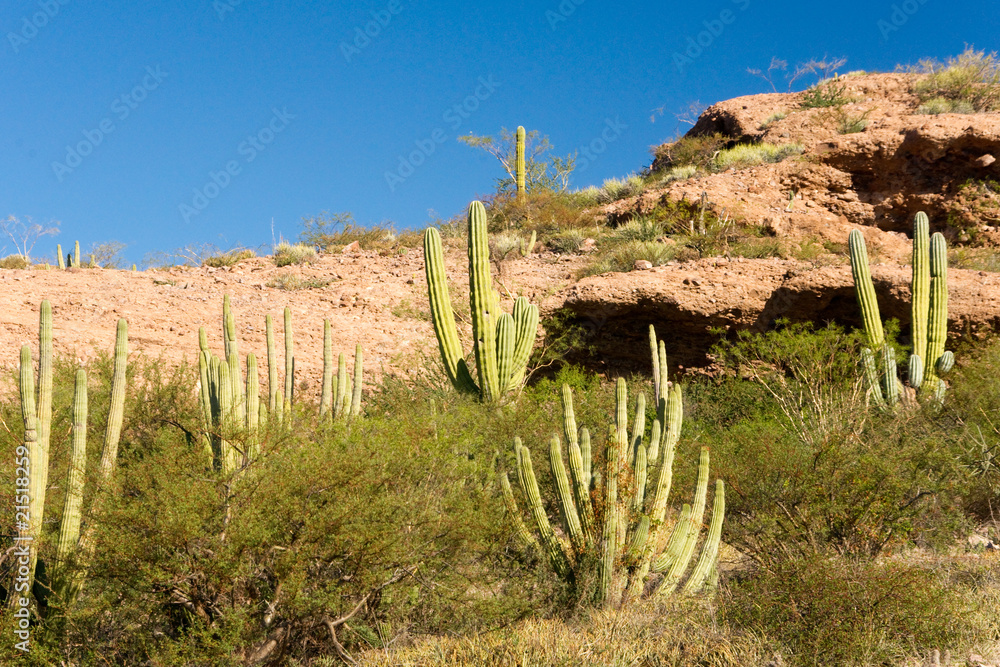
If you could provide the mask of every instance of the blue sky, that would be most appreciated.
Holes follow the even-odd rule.
[[[349,210],[360,223],[391,221],[401,230],[461,212],[471,199],[491,192],[500,164],[455,140],[462,133],[493,134],[520,124],[549,136],[557,154],[601,147],[571,179],[580,188],[648,166],[651,148],[685,129],[674,117],[697,100],[704,105],[739,95],[770,91],[766,83],[746,73],[747,67],[766,68],[773,56],[793,64],[826,55],[848,57],[846,69],[885,70],[926,57],[944,58],[961,52],[966,44],[995,51],[999,24],[993,4],[982,0],[923,0],[820,3],[721,0],[693,3],[580,0],[488,3],[376,0],[352,3],[266,0],[191,0],[87,3],[80,0],[5,0],[0,11],[0,75],[5,93],[0,106],[0,215],[61,222],[61,234],[40,240],[33,254],[53,256],[56,243],[121,241],[129,262],[141,262],[146,253],[205,243],[221,246],[270,244],[273,236],[297,237],[302,217]],[[612,142],[596,141],[611,123],[617,128]]]

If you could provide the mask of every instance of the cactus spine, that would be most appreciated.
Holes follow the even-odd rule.
[[[430,227],[424,235],[425,270],[433,322],[446,373],[456,390],[479,394],[482,399],[492,402],[521,387],[537,330],[538,309],[521,296],[515,301],[512,322],[500,312],[499,297],[493,289],[490,272],[486,212],[481,202],[472,202],[468,212],[469,235],[468,243],[470,294],[474,351],[479,380],[478,385],[470,373],[458,335],[450,302],[440,237],[436,229]]]
[[[516,187],[518,200],[523,202],[526,193],[525,172],[525,146],[526,134],[523,126],[518,126],[516,131],[515,152],[515,167]]]
[[[505,494],[504,501],[523,544],[539,544],[556,572],[570,584],[581,579],[580,568],[596,562],[596,601],[607,606],[618,606],[627,590],[627,599],[636,599],[647,593],[651,572],[658,577],[654,595],[669,596],[680,586],[693,558],[701,530],[708,489],[710,456],[707,448],[702,449],[693,504],[686,505],[664,546],[661,531],[665,523],[675,449],[681,431],[682,397],[679,385],[668,386],[665,351],[651,332],[656,390],[661,396],[648,447],[644,444],[645,416],[644,402],[639,395],[630,438],[626,382],[617,380],[615,422],[607,441],[602,482],[590,477],[590,442],[586,428],[579,433],[581,442],[586,434],[586,448],[578,446],[571,390],[563,386],[563,430],[568,445],[570,478],[566,477],[558,435],[551,438],[549,447],[550,465],[569,544],[561,543],[555,536],[539,497],[528,450],[515,438],[518,477],[540,540],[522,534],[515,500]],[[711,524],[700,557],[683,586],[683,593],[699,593],[714,576],[725,509],[724,486],[720,479],[717,483]],[[601,488],[600,516],[595,518],[589,490],[594,483]],[[653,455],[653,440],[663,439]],[[594,533],[598,524],[602,528],[599,536]]]

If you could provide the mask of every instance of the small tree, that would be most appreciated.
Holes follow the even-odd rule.
[[[17,254],[27,262],[30,262],[30,253],[39,238],[43,236],[59,234],[59,222],[54,220],[49,228],[33,221],[30,217],[25,217],[25,221],[20,220],[12,215],[0,222],[0,231],[13,241]]]
[[[563,157],[551,155],[552,147],[547,136],[540,137],[538,130],[533,130],[526,133],[525,150],[525,173],[526,187],[528,191],[537,190],[566,191],[569,186],[569,176],[575,166],[576,152]],[[514,174],[516,137],[515,133],[502,127],[499,137],[470,135],[458,137],[459,141],[471,147],[481,149],[494,156],[502,165],[508,176],[497,179],[497,193],[508,193],[515,190],[516,178]]]

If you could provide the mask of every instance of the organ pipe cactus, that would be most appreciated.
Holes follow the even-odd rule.
[[[523,201],[526,193],[526,177],[525,152],[526,134],[523,126],[518,126],[516,131],[515,150],[515,173],[517,196],[519,201]]]
[[[631,435],[625,381],[617,380],[615,421],[606,444],[602,482],[592,475],[589,431],[577,431],[570,388],[563,386],[563,434],[568,445],[569,477],[566,473],[559,437],[553,435],[549,445],[549,460],[566,540],[559,540],[541,500],[529,450],[516,437],[514,443],[520,483],[538,539],[523,523],[505,474],[500,477],[505,501],[521,543],[541,549],[557,574],[572,585],[584,580],[583,569],[597,563],[595,602],[614,607],[626,599],[670,596],[682,585],[684,594],[698,593],[714,578],[725,510],[725,489],[721,479],[716,484],[711,523],[698,562],[684,581],[699,540],[707,496],[710,458],[708,448],[702,449],[693,504],[685,506],[667,537],[667,505],[672,479],[672,466],[682,418],[682,397],[679,385],[668,386],[666,360],[653,332],[651,336],[657,392],[662,396],[648,443],[645,438],[645,401],[638,397]]]
[[[453,315],[445,271],[440,235],[436,229],[429,227],[424,236],[425,272],[434,327],[447,376],[457,390],[477,394],[486,401],[498,400],[522,385],[538,326],[538,308],[520,296],[515,302],[512,316],[501,312],[498,295],[493,288],[490,270],[486,214],[483,204],[475,200],[470,206],[468,215],[469,235],[468,247],[471,315],[474,353],[478,375],[478,383],[473,378],[468,367]]]
[[[942,233],[929,234],[929,220],[925,213],[919,211],[914,218],[911,292],[911,334],[913,350],[907,366],[909,384],[915,390],[936,397],[940,396],[945,386],[939,377],[952,367],[954,355],[944,350],[947,333],[947,247]],[[864,239],[859,230],[853,230],[849,236],[849,253],[856,294],[861,310],[864,327],[870,348],[862,351],[862,361],[867,384],[876,404],[887,407],[894,407],[900,396],[895,357],[886,342],[874,287],[872,282]],[[876,352],[882,355],[882,373],[877,370]]]
[[[342,352],[338,358],[338,371],[335,378],[333,369],[332,338],[329,320],[324,320],[324,339],[323,358],[324,364],[320,406],[320,418],[327,417],[331,419],[337,419],[360,415],[363,365],[363,353],[360,345],[356,345],[353,386],[353,390],[348,392],[349,379],[347,373],[345,356]]]
[[[36,398],[30,347],[23,346],[20,356],[19,388],[25,439],[17,452],[25,474],[18,479],[18,514],[15,518],[18,544],[29,548],[29,567],[24,582],[15,581],[12,590],[22,594],[7,597],[12,607],[22,597],[31,596],[37,563],[37,549],[43,526],[48,474],[52,408],[52,311],[49,301],[43,301],[40,307],[38,393]],[[71,456],[67,478],[62,521],[56,546],[57,592],[71,602],[82,587],[93,545],[89,530],[80,536],[84,480],[87,407],[86,373],[80,369],[75,378]],[[116,340],[110,405],[95,503],[97,503],[115,468],[123,415],[125,379],[127,362],[127,326],[124,320],[119,320]],[[77,567],[71,572],[65,565],[73,552],[78,552]]]

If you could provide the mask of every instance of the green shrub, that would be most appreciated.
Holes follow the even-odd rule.
[[[614,243],[624,243],[632,241],[651,243],[657,241],[665,234],[664,224],[650,215],[637,215],[615,229],[609,234],[608,239]]]
[[[580,276],[596,275],[609,272],[627,272],[633,270],[635,262],[639,260],[645,260],[651,262],[653,266],[660,266],[673,259],[677,253],[677,246],[667,245],[661,242],[626,241],[616,244],[610,245],[605,249],[598,252],[593,263],[584,269]]]
[[[836,558],[811,557],[783,561],[770,570],[759,572],[729,586],[721,612],[727,623],[756,633],[783,646],[783,663],[792,666],[831,666],[901,664],[902,658],[927,655],[931,649],[953,648],[971,629],[967,618],[974,607],[938,573],[915,565],[895,562],[877,563],[857,562]]]
[[[949,100],[942,97],[936,97],[929,100],[920,105],[916,111],[917,114],[936,115],[946,113],[969,114],[975,113],[976,111],[972,104],[963,100]]]
[[[327,286],[332,282],[330,279],[316,278],[308,278],[289,273],[282,273],[271,278],[266,284],[266,287],[291,291],[309,289],[319,289]]]
[[[731,142],[730,138],[718,133],[708,135],[686,135],[673,142],[658,146],[653,149],[654,158],[653,171],[658,172],[678,167],[691,166],[698,168],[707,169],[715,153]]]
[[[862,333],[847,334],[833,325],[817,331],[808,325],[788,325],[764,335],[741,334],[736,340],[722,343],[716,351],[732,369],[758,382],[773,399],[721,431],[694,418],[716,442],[713,451],[716,468],[736,488],[727,518],[727,541],[757,560],[765,563],[795,555],[831,555],[875,556],[889,546],[915,541],[921,544],[945,544],[965,523],[955,494],[965,481],[957,459],[962,448],[942,433],[931,410],[884,415],[869,408],[858,365]],[[708,386],[705,401],[726,403],[725,386]]]
[[[313,247],[302,244],[297,244],[293,245],[283,241],[274,248],[274,262],[277,267],[281,267],[296,264],[310,263],[316,260],[316,252]]]
[[[846,84],[839,83],[837,78],[819,83],[805,91],[800,106],[804,108],[824,108],[841,106],[853,101],[846,93],[847,88]]]
[[[14,254],[0,259],[0,269],[26,269],[30,268],[31,264],[28,260],[20,255]]]
[[[605,180],[597,195],[597,202],[600,204],[605,204],[640,194],[643,190],[645,185],[643,179],[635,174],[632,174],[622,179],[614,178]]]
[[[805,150],[803,145],[799,143],[793,143],[777,145],[762,143],[760,144],[741,144],[728,149],[721,150],[710,160],[709,169],[714,172],[721,172],[730,168],[741,169],[766,163],[777,163],[788,157],[802,154]]]
[[[969,47],[957,57],[948,58],[943,64],[933,59],[921,61],[916,70],[925,74],[913,84],[913,92],[931,109],[942,109],[941,99],[956,103],[965,103],[978,113],[1000,108],[1000,64],[995,53],[988,53]],[[948,112],[963,113],[967,111],[958,111],[957,105]],[[936,113],[928,110],[923,113]]]
[[[203,266],[218,268],[233,266],[239,262],[251,258],[256,257],[256,253],[252,249],[246,248],[237,248],[228,251],[211,255],[207,257],[203,260]]]
[[[561,254],[573,254],[580,251],[586,238],[586,234],[582,230],[576,229],[571,229],[553,236],[547,240],[546,244],[548,248],[554,252]]]
[[[787,117],[788,113],[787,111],[782,111],[780,112],[776,112],[767,117],[760,125],[760,129],[762,130],[766,129],[773,124]]]

